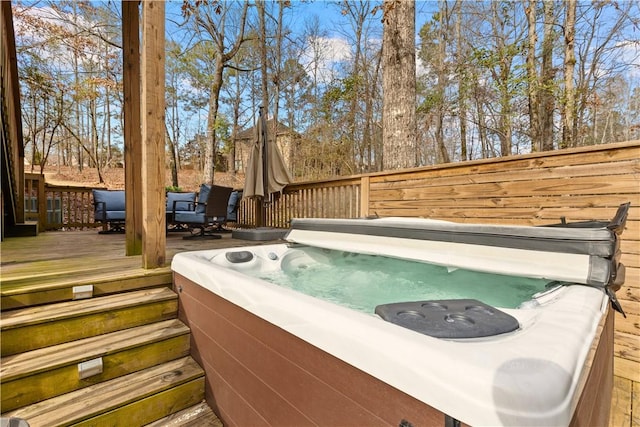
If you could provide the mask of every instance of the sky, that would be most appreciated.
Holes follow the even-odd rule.
[[[344,34],[353,32],[345,27],[347,18],[342,15],[339,5],[340,1],[336,0],[291,0],[292,7],[290,12],[286,14],[285,22],[294,32],[301,33],[314,16],[318,18],[320,27],[327,33],[325,41],[334,61],[344,60],[350,53],[350,45]],[[174,32],[173,28],[177,28],[172,22],[182,22],[181,9],[182,0],[172,0],[167,3],[166,11],[168,36]],[[416,34],[424,22],[431,17],[432,12],[437,6],[437,1],[416,1]],[[374,19],[381,20],[381,11]]]

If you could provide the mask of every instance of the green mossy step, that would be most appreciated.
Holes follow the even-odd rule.
[[[204,397],[204,372],[191,357],[186,357],[134,373],[59,396],[4,414],[3,417],[17,417],[26,420],[31,427],[66,426],[135,426],[144,425],[201,402]]]
[[[74,270],[73,274],[69,273],[40,274],[26,273],[24,277],[18,276],[8,280],[3,278],[0,292],[1,310],[17,309],[40,305],[69,301],[73,300],[73,290],[74,286],[93,285],[93,297],[109,295],[120,292],[136,290],[166,285],[170,287],[172,280],[172,272],[167,268],[151,270],[142,270],[132,273],[111,272],[107,273],[99,271],[94,274],[88,274],[83,271]]]
[[[178,305],[177,294],[167,287],[161,287],[100,297],[7,311],[0,313],[0,328],[2,335],[0,345],[2,357],[68,342],[160,321],[176,318]]]
[[[110,333],[5,357],[0,360],[0,411],[6,412],[85,387],[189,355],[190,345],[190,329],[177,319],[173,319]],[[81,379],[79,364],[98,359],[102,366],[102,372]]]

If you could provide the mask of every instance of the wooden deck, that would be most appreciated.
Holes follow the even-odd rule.
[[[140,256],[125,256],[125,242],[124,234],[98,234],[96,230],[88,231],[56,232],[46,232],[34,237],[8,238],[0,244],[0,279],[3,294],[7,289],[6,283],[12,283],[12,286],[37,286],[38,282],[67,281],[72,278],[76,280],[87,280],[118,276],[124,279],[157,270],[146,270],[142,268],[142,260]],[[618,364],[620,359],[616,358],[610,427],[640,427],[640,384],[634,365],[622,366]],[[183,240],[184,233],[170,233],[167,237],[167,266],[160,269],[168,274],[170,261],[176,253],[195,250],[248,246],[274,242],[255,242],[232,239],[230,234],[224,234],[222,239],[212,240]]]
[[[98,273],[127,275],[142,269],[142,261],[140,256],[125,256],[125,234],[99,234],[97,230],[85,231],[58,231],[42,233],[34,237],[8,238],[0,244],[1,280],[10,280],[25,276],[62,276],[70,274],[76,275],[80,274],[93,275]],[[167,235],[167,269],[172,258],[176,253],[197,250],[255,245],[264,243],[232,239],[230,233],[222,234],[222,239],[182,239],[189,233],[172,232]]]

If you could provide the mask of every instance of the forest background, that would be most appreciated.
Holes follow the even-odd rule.
[[[310,180],[383,170],[385,156],[411,156],[404,164],[419,166],[629,140],[640,138],[640,3],[633,1],[520,0],[496,1],[435,0],[415,2],[416,30],[416,141],[409,153],[385,152],[382,119],[384,88],[382,73],[383,10],[379,1],[299,1],[277,0],[263,2],[198,0],[166,2],[166,134],[168,185],[192,190],[201,182],[214,181],[236,187],[242,186],[242,166],[236,157],[234,143],[239,132],[254,125],[261,99],[261,65],[265,65],[268,89],[267,115],[291,130],[296,139],[285,156],[295,180]],[[121,1],[31,1],[13,2],[27,171],[48,173],[76,181],[122,185],[123,123]],[[267,42],[266,62],[262,59],[258,39],[264,29]]]

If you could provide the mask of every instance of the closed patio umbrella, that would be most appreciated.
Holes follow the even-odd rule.
[[[262,210],[262,214],[258,218],[263,221],[265,202],[271,193],[281,192],[286,185],[292,182],[291,176],[280,151],[275,143],[268,142],[266,121],[263,112],[263,107],[260,107],[259,114],[259,119],[256,128],[256,133],[252,147],[246,171],[245,183],[243,191],[243,197],[248,197],[259,198],[258,207]],[[265,225],[258,222],[258,226]]]

